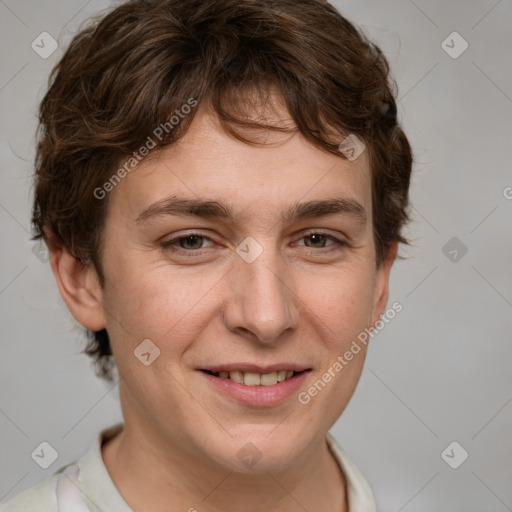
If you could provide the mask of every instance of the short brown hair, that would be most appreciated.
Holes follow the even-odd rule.
[[[157,127],[193,98],[197,103],[211,107],[228,133],[249,144],[254,143],[234,127],[267,127],[274,130],[299,132],[314,145],[344,158],[333,135],[355,135],[364,141],[368,151],[372,181],[373,225],[377,265],[381,262],[390,241],[409,242],[401,235],[401,228],[408,220],[408,192],[412,163],[411,147],[397,120],[396,85],[389,75],[389,66],[382,52],[332,6],[324,0],[133,0],[119,6],[105,16],[93,20],[76,35],[50,75],[49,88],[40,105],[33,213],[34,240],[56,235],[83,264],[93,264],[103,287],[105,282],[100,262],[102,235],[108,198],[98,199],[95,191],[107,181],[115,170],[145,143]],[[295,124],[293,128],[260,124],[247,116],[252,107],[248,95],[258,91],[263,102],[270,89],[277,90]],[[113,361],[107,331],[86,331],[90,339],[85,351],[96,362],[96,374],[112,382]],[[155,141],[156,150],[172,144],[186,133],[197,110],[193,110]]]

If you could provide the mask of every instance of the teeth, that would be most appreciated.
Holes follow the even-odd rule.
[[[218,373],[218,377],[224,379],[229,379],[237,383],[249,386],[271,386],[290,378],[294,375],[294,371],[290,370],[281,370],[263,374],[252,372],[233,371],[229,372],[225,371],[221,371]]]
[[[278,383],[277,376],[277,372],[273,372],[261,375],[261,385],[266,386],[274,385]]]
[[[238,371],[232,371],[230,372],[229,373],[229,378],[234,382],[243,384],[244,382],[244,375],[242,372]]]
[[[261,384],[261,378],[260,374],[251,372],[245,372],[244,375],[244,384],[250,386],[256,386]]]

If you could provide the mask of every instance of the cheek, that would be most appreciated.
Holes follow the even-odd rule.
[[[304,279],[302,297],[308,297],[304,301],[316,318],[316,322],[326,335],[326,339],[331,349],[340,351],[355,338],[363,330],[370,325],[371,314],[373,303],[374,281],[373,274],[370,270],[360,269],[354,269],[333,274],[318,280]]]
[[[299,397],[300,403],[309,408],[310,417],[319,418],[328,425],[334,423],[350,401],[361,375],[367,350],[367,344],[357,339],[369,325],[373,301],[373,291],[374,283],[372,271],[354,271],[341,272],[331,279],[320,282],[315,286],[309,288],[308,307],[310,314],[308,322],[314,322],[314,334],[319,336],[316,353],[320,356],[317,375]]]
[[[117,263],[108,269],[103,305],[106,312],[108,330],[115,353],[116,345],[122,342],[122,350],[117,351],[116,357],[132,351],[143,339],[150,339],[161,349],[168,349],[171,341],[172,350],[177,353],[182,352],[201,326],[201,322],[207,317],[204,307],[207,302],[206,297],[211,300],[215,293],[214,287],[219,278],[215,272],[204,278],[199,279],[191,272],[179,272],[161,262],[139,261],[135,258],[131,259],[118,258]],[[128,343],[132,350],[125,350]]]

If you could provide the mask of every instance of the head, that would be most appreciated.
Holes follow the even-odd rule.
[[[142,427],[148,417],[156,432],[180,440],[185,449],[229,466],[234,450],[250,440],[268,454],[269,467],[290,462],[296,442],[306,445],[329,429],[350,400],[362,370],[367,345],[306,404],[290,397],[263,408],[224,396],[213,375],[243,363],[248,370],[288,364],[303,376],[296,396],[320,379],[366,328],[371,328],[384,312],[388,298],[388,279],[406,221],[412,156],[409,144],[397,121],[394,86],[383,53],[325,1],[317,0],[226,0],[214,1],[130,1],[91,23],[76,36],[53,71],[48,92],[41,103],[33,217],[36,238],[44,238],[50,249],[52,266],[63,300],[90,338],[85,352],[94,359],[99,376],[114,380],[114,363],[119,375],[123,412]],[[348,141],[355,141],[357,158],[345,150]],[[204,428],[214,442],[203,440]]]

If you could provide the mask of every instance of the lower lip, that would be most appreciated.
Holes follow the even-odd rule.
[[[265,407],[278,405],[290,397],[298,392],[310,370],[307,370],[297,374],[290,378],[271,386],[249,386],[237,383],[228,378],[224,379],[215,376],[202,371],[200,372],[209,382],[214,388],[244,405],[254,407]]]

